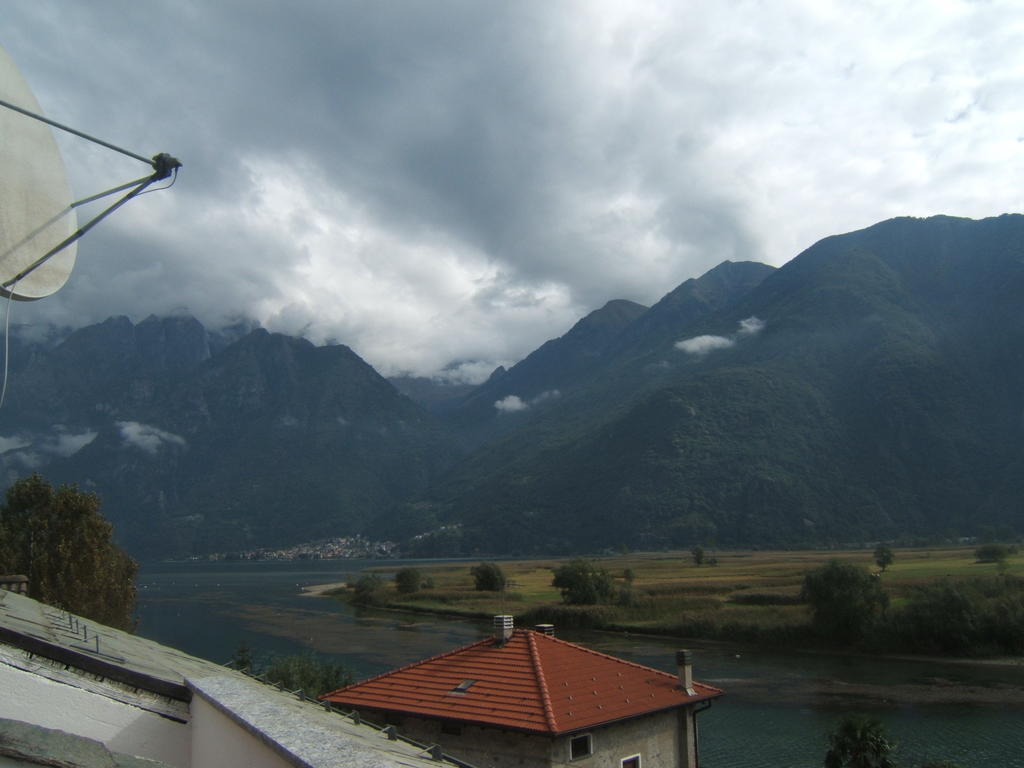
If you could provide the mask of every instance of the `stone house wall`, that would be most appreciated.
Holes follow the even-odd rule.
[[[681,758],[689,751],[686,747],[687,707],[647,715],[569,735],[552,737],[492,727],[449,723],[436,719],[389,715],[381,711],[363,710],[359,713],[372,722],[395,724],[403,735],[428,745],[440,744],[445,753],[481,768],[531,768],[535,766],[549,766],[553,768],[621,768],[622,760],[639,754],[642,768],[694,768],[693,763]],[[591,734],[592,754],[573,760],[570,756],[570,740],[580,734]]]

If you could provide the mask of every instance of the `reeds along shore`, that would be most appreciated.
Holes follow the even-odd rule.
[[[1024,654],[1024,556],[1015,552],[998,562],[978,562],[976,547],[894,549],[892,563],[880,569],[872,550],[752,551],[641,553],[588,558],[595,570],[606,575],[612,587],[600,604],[570,605],[552,583],[555,571],[570,561],[562,559],[499,562],[508,582],[503,592],[477,591],[470,570],[475,563],[416,565],[417,577],[405,577],[402,591],[396,590],[395,572],[410,569],[399,565],[381,566],[363,578],[373,581],[333,591],[349,599],[389,607],[441,614],[487,617],[504,613],[516,615],[519,624],[551,623],[563,627],[620,630],[791,647],[852,649],[971,657]],[[824,633],[802,595],[806,575],[832,561],[857,567],[874,579],[889,604],[868,616],[855,635]]]

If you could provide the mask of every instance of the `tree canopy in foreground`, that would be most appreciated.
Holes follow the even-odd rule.
[[[100,499],[94,493],[83,493],[73,486],[61,486],[55,490],[44,478],[35,474],[16,482],[7,490],[5,502],[0,509],[0,572],[26,575],[29,580],[28,595],[40,601],[116,628],[131,629],[135,599],[135,576],[139,565],[112,541],[112,526],[100,513]]]

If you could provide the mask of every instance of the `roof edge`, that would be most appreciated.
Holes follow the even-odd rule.
[[[62,646],[0,625],[0,642],[57,662],[73,666],[88,673],[103,677],[179,701],[189,702],[192,694],[187,687],[114,663]]]
[[[646,716],[695,705],[707,701],[712,701],[722,696],[723,692],[715,688],[714,693],[700,694],[682,702],[632,715],[628,715],[569,729],[558,730],[552,725],[546,729],[495,723],[466,717],[449,717],[438,715],[429,715],[417,710],[403,708],[398,706],[388,707],[377,707],[370,705],[356,705],[344,703],[356,710],[366,710],[380,712],[394,712],[402,715],[421,718],[426,720],[445,721],[469,725],[554,737],[583,732]]]

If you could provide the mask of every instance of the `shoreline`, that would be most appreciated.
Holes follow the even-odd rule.
[[[345,588],[348,586],[348,582],[336,582],[332,583],[309,585],[301,587],[300,597],[330,597],[327,593],[334,590]]]
[[[855,650],[805,647],[785,649],[804,654],[831,656],[841,656],[879,661],[948,664],[972,667],[1011,668],[1024,668],[1024,656],[974,657],[951,657],[897,653],[871,653]],[[762,646],[755,643],[646,631],[623,628],[610,628],[590,627],[585,630],[623,637],[633,636],[660,639],[671,638],[735,648],[766,648],[777,650],[771,646]],[[399,613],[420,614],[442,618],[487,621],[493,616],[480,612],[462,612],[455,610],[442,610],[393,604],[369,606],[371,608]],[[300,597],[335,597],[326,593],[332,590],[347,587],[347,582],[303,586]],[[1017,701],[1024,702],[1024,689],[1017,689],[1021,693]]]

